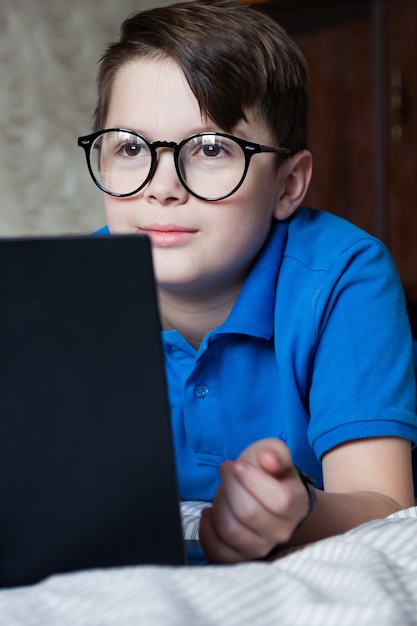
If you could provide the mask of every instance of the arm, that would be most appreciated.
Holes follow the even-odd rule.
[[[289,451],[282,441],[271,439],[259,441],[245,450],[236,462],[226,462],[221,469],[222,483],[213,502],[213,508],[204,510],[200,528],[200,537],[204,551],[212,561],[235,562],[264,557],[279,543],[284,548],[295,547],[343,532],[372,519],[385,517],[394,511],[414,505],[413,497],[410,443],[399,438],[376,438],[353,441],[339,446],[326,454],[323,460],[324,491],[317,491],[317,506],[310,516],[299,526],[307,511],[308,499],[306,491],[292,463]]]
[[[275,337],[282,411],[291,415],[293,431],[301,434],[304,426],[299,417],[306,410],[308,442],[317,458],[321,458],[324,490],[317,493],[317,506],[307,520],[298,528],[307,510],[307,493],[293,466],[288,447],[280,440],[262,440],[250,446],[235,463],[226,462],[221,469],[222,482],[211,509],[203,514],[200,536],[203,547],[210,559],[229,562],[264,557],[278,544],[290,548],[344,532],[371,519],[384,517],[399,509],[413,505],[410,441],[416,436],[415,391],[411,360],[409,328],[404,307],[403,293],[391,259],[383,246],[366,236],[358,238],[357,233],[347,230],[334,257],[327,230],[317,226],[313,236],[318,249],[332,251],[318,267],[326,267],[326,271],[310,271],[307,260],[297,264],[297,248],[291,252],[292,263],[281,268],[274,327],[286,330],[288,319],[293,320],[287,332],[276,333]],[[303,449],[295,437],[290,444],[297,462],[302,470]],[[288,297],[290,286],[297,283],[300,275],[305,288],[294,297]],[[311,225],[299,229],[296,236],[312,237]]]

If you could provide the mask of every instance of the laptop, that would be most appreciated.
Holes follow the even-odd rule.
[[[0,239],[0,588],[33,584],[53,574],[86,569],[144,564],[185,564],[185,558],[173,446],[150,247],[146,236],[76,236]]]

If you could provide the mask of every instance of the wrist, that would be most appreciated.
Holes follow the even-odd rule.
[[[316,506],[317,500],[316,490],[314,489],[315,481],[313,478],[296,466],[294,467],[300,479],[306,490],[308,497],[308,507],[307,512],[300,520],[294,530],[296,530],[304,523]],[[272,560],[278,556],[282,556],[291,552],[300,546],[293,546],[289,547],[288,544],[278,544],[271,550],[265,558],[265,560]]]
[[[306,490],[308,497],[308,509],[306,514],[302,517],[297,526],[298,528],[304,523],[316,506],[317,502],[317,497],[315,487],[315,480],[310,476],[302,470],[296,466],[294,466],[297,472],[300,479]]]

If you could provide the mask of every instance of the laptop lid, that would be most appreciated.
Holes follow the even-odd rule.
[[[90,568],[144,564],[184,564],[184,553],[172,438],[150,248],[146,236],[87,236],[5,239],[0,241],[0,587],[31,584],[51,574]]]

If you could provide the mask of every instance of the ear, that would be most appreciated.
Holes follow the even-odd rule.
[[[275,209],[272,215],[278,220],[283,220],[289,217],[302,203],[308,189],[310,183],[312,172],[312,154],[307,150],[303,150],[288,159],[280,166],[278,174],[279,181],[278,188],[278,194]]]

